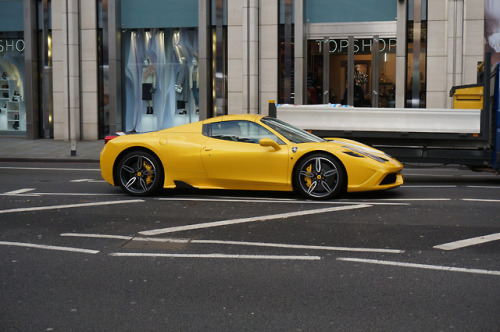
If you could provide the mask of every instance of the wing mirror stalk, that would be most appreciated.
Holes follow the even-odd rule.
[[[268,147],[269,146],[273,147],[276,151],[281,149],[281,148],[278,143],[273,140],[269,138],[263,138],[259,140],[259,144],[264,147]]]

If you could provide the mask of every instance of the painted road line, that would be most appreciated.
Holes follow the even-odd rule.
[[[153,242],[174,243],[188,243],[192,240],[181,238],[160,238],[142,237],[126,236],[116,235],[96,234],[74,233],[63,233],[59,236],[68,237],[79,237],[92,238],[115,239],[133,241]]]
[[[337,258],[337,260],[341,261],[372,264],[391,266],[413,268],[424,269],[441,271],[456,272],[468,273],[477,274],[496,275],[500,276],[500,271],[485,270],[479,269],[471,269],[461,268],[446,266],[430,265],[424,264],[406,263],[402,262],[386,261],[366,259],[350,258]]]
[[[500,189],[500,186],[474,186],[470,185],[465,187],[470,188],[487,189]]]
[[[130,196],[124,193],[111,194],[103,193],[53,193],[35,192],[37,193],[27,194],[19,194],[15,196],[119,196],[130,197]],[[1,195],[6,195],[4,194],[0,194]]]
[[[12,242],[0,241],[0,245],[9,246],[13,246],[31,248],[48,250],[63,251],[80,253],[95,254],[99,253],[99,251],[95,250],[83,249],[79,248],[65,247],[56,246],[42,245],[28,243]]]
[[[112,239],[127,240],[131,240],[134,238],[131,236],[111,235],[102,234],[98,234],[78,233],[63,233],[59,235],[65,237],[76,237],[93,238]]]
[[[403,250],[389,249],[367,248],[334,247],[328,246],[301,245],[289,244],[268,243],[252,242],[229,241],[211,240],[192,240],[191,243],[196,244],[212,244],[235,245],[247,246],[266,247],[281,248],[294,249],[317,250],[336,251],[359,252],[386,253],[400,254],[406,252]]]
[[[465,201],[480,202],[487,202],[500,203],[500,200],[490,199],[469,199],[465,198],[461,200]]]
[[[19,167],[15,166],[17,167],[0,167],[0,169],[20,170],[37,170],[56,171],[92,171],[90,172],[98,171],[99,173],[100,169],[88,169],[68,168],[50,168],[30,167]]]
[[[25,212],[30,212],[46,210],[54,210],[70,208],[75,208],[95,206],[111,205],[118,204],[124,204],[137,203],[144,202],[144,200],[121,200],[119,201],[99,202],[89,203],[73,204],[63,205],[47,206],[27,208],[19,208],[3,210],[0,210],[0,214],[12,213]]]
[[[63,233],[59,236],[70,237],[101,238],[106,239],[132,240],[137,241],[167,242],[174,243],[210,244],[234,245],[247,246],[264,247],[283,248],[292,249],[315,250],[337,251],[358,252],[370,252],[377,253],[400,254],[405,252],[404,250],[392,249],[366,248],[335,247],[329,246],[299,245],[291,244],[269,243],[256,242],[234,241],[212,240],[193,240],[185,238],[156,238],[146,237],[148,238],[139,237],[115,235],[80,233]]]
[[[280,219],[299,216],[340,211],[371,207],[371,205],[363,204],[353,205],[310,210],[278,214],[253,217],[212,222],[188,225],[184,226],[172,227],[139,232],[139,234],[148,236],[189,230],[200,229],[223,226],[246,223],[258,221],[262,221]]]
[[[500,233],[496,233],[494,234],[486,235],[467,239],[451,242],[439,245],[434,246],[433,248],[444,250],[454,250],[459,249],[470,246],[473,246],[489,242],[500,240]]]
[[[8,192],[3,193],[3,195],[17,195],[22,194],[35,190],[35,188],[22,188],[24,189],[20,189]]]
[[[277,199],[271,198],[267,199],[231,198],[212,198],[208,197],[200,198],[189,198],[181,197],[177,198],[173,197],[167,198],[157,198],[157,200],[166,201],[190,201],[213,202],[231,202],[254,203],[281,203],[304,204],[339,205],[340,204],[344,205],[347,204],[365,204],[368,202],[362,201],[334,201],[314,201],[291,199]],[[369,202],[370,205],[409,205],[405,203],[399,203]]]
[[[106,183],[106,181],[104,180],[88,179],[79,179],[75,180],[71,180],[70,182],[75,183]]]
[[[321,260],[321,256],[296,256],[274,255],[238,255],[216,254],[176,254],[134,253],[111,253],[110,256],[119,257],[152,257],[175,258],[195,258],[218,259],[243,259],[266,260],[291,260],[314,261]]]
[[[405,201],[443,201],[450,201],[453,199],[449,198],[395,198],[393,199],[383,199],[381,200],[388,201],[396,201],[400,202]]]
[[[456,188],[459,186],[455,185],[402,185],[402,187],[407,188],[430,188],[428,189],[437,188]]]

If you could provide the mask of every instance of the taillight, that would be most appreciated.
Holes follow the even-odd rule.
[[[106,143],[114,138],[118,137],[118,135],[108,135],[106,136],[105,137],[104,142],[106,145]]]

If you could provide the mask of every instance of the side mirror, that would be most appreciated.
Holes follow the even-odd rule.
[[[263,138],[259,140],[260,147],[261,146],[266,147],[270,146],[274,148],[276,150],[280,150],[281,148],[278,144],[278,143],[273,140],[269,138]]]

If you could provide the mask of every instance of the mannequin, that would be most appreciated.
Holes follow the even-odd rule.
[[[186,107],[186,103],[188,100],[188,94],[189,70],[187,66],[186,60],[183,48],[180,44],[180,33],[178,30],[174,32],[172,41],[173,43],[174,49],[179,60],[179,70],[176,77],[175,87],[176,97],[176,107],[181,115],[187,113],[185,109]]]
[[[144,65],[142,79],[142,100],[146,101],[147,110],[146,114],[153,114],[153,95],[156,90],[155,86],[156,82],[156,68],[151,63],[149,57],[144,61]]]
[[[196,113],[199,113],[198,107],[199,101],[199,92],[198,88],[199,76],[198,65],[198,61],[196,57],[194,57],[192,61],[192,64],[190,68],[189,81],[190,79],[190,88],[192,91],[195,103],[196,111]]]

